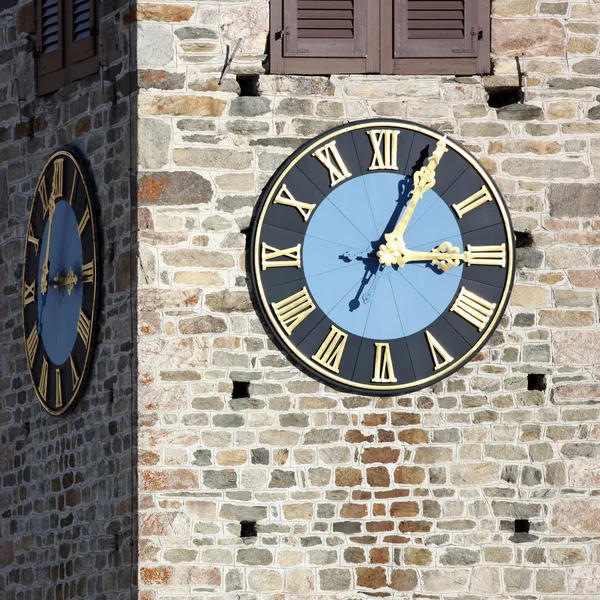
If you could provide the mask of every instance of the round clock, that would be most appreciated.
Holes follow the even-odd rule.
[[[455,142],[423,126],[398,120],[378,119],[344,125],[318,136],[291,155],[270,180],[256,208],[252,238],[251,273],[260,309],[276,341],[287,350],[300,367],[334,387],[356,393],[380,395],[413,391],[431,385],[456,371],[480,349],[496,328],[507,304],[514,277],[514,240],[508,210],[495,183],[473,156]]]
[[[23,274],[23,325],[27,360],[36,393],[43,407],[53,415],[62,414],[72,406],[81,394],[89,371],[97,316],[98,266],[98,245],[93,204],[89,185],[81,164],[71,152],[61,150],[51,156],[41,173],[33,199],[27,233]]]

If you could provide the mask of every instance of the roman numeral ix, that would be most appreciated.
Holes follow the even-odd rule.
[[[261,257],[262,271],[270,267],[295,267],[300,268],[301,264],[301,257],[300,253],[301,249],[301,244],[282,250],[275,248],[263,242]]]

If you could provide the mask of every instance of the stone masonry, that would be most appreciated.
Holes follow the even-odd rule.
[[[219,598],[353,598],[360,597],[566,600],[600,598],[600,338],[598,296],[600,282],[600,4],[591,1],[493,0],[492,6],[493,75],[487,77],[269,76],[267,59],[268,1],[187,0],[138,2],[139,268],[138,285],[139,433],[139,596],[144,600]],[[278,165],[305,140],[343,122],[377,116],[407,118],[443,131],[473,152],[499,183],[511,210],[518,239],[518,270],[512,300],[498,331],[471,363],[437,387],[394,399],[346,396],[302,375],[270,341],[253,309],[246,269],[247,235],[253,207],[261,190]],[[239,37],[242,44],[222,85],[218,84],[228,44],[232,49]],[[526,90],[526,104],[502,106],[502,94]],[[257,521],[257,537],[240,537],[241,521]],[[515,521],[529,520],[530,532],[514,533]],[[516,56],[527,78],[519,80]]]
[[[132,324],[135,314],[132,295],[130,170],[137,166],[130,159],[131,92],[129,52],[130,33],[135,27],[127,0],[103,0],[100,4],[100,41],[102,45],[102,75],[96,74],[40,98],[36,94],[34,79],[34,3],[30,0],[1,0],[0,5],[0,596],[2,600],[63,600],[79,598],[98,600],[122,600],[136,597],[133,534],[135,530],[134,496],[134,436],[132,414],[135,406],[134,351]],[[34,394],[26,362],[21,313],[23,254],[32,195],[44,164],[54,151],[65,146],[78,149],[87,159],[94,178],[102,274],[99,327],[93,368],[85,395],[70,414],[60,417],[47,415]]]

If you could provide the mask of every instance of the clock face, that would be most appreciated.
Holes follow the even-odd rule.
[[[27,234],[23,275],[23,319],[25,346],[28,364],[36,393],[43,407],[50,413],[56,415],[63,413],[72,406],[81,393],[89,370],[97,315],[98,263],[98,251],[94,210],[89,187],[83,169],[74,155],[66,151],[58,151],[48,160],[40,177],[33,198]]]
[[[260,308],[277,342],[290,351],[290,357],[311,374],[344,391],[378,395],[403,393],[426,387],[448,376],[475,355],[494,331],[506,306],[514,276],[514,238],[507,209],[493,180],[468,152],[431,129],[408,122],[378,119],[348,124],[324,133],[298,150],[282,165],[266,187],[256,209],[252,241],[251,272]]]

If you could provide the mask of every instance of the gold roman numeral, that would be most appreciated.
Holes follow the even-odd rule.
[[[462,287],[460,292],[456,300],[450,310],[455,312],[477,328],[480,332],[484,328],[489,321],[496,305],[491,303]]]
[[[480,190],[458,204],[454,204],[452,205],[459,218],[462,218],[467,213],[484,203],[492,200],[490,193],[486,187],[482,186]]]
[[[453,358],[443,347],[427,329],[425,332],[430,351],[435,365],[433,370],[437,370],[443,367],[452,362]]]
[[[339,366],[345,347],[348,335],[344,333],[332,325],[330,331],[325,340],[317,351],[312,357],[318,363],[334,372],[339,374]]]
[[[375,355],[374,374],[371,381],[379,383],[384,382],[386,383],[397,382],[394,373],[393,365],[389,343],[375,343]]]
[[[62,396],[61,373],[59,367],[55,370],[56,378],[56,384],[55,403],[56,409],[63,406]]]
[[[36,281],[34,280],[30,286],[25,281],[24,304],[26,306],[35,301],[35,287]]]
[[[78,228],[79,235],[81,236],[86,226],[90,219],[90,215],[89,206],[86,206],[86,208],[81,220],[79,223]]]
[[[42,364],[42,370],[39,383],[39,390],[40,394],[45,401],[47,394],[48,376],[48,362],[44,356]]]
[[[63,180],[64,162],[64,158],[57,158],[54,162],[53,180],[52,187],[52,197],[55,201],[63,196]]]
[[[305,286],[302,290],[276,303],[271,303],[274,311],[281,325],[288,335],[291,335],[292,331],[316,308]]]
[[[87,347],[90,339],[91,329],[91,322],[85,314],[82,309],[80,311],[77,329],[86,347]]]
[[[33,366],[35,359],[39,342],[39,337],[37,327],[38,326],[34,325],[30,333],[27,337],[26,344],[26,350],[28,358],[29,364]]]
[[[82,283],[93,283],[94,279],[94,261],[90,261],[82,266]]]
[[[285,249],[280,250],[271,246],[270,246],[263,242],[262,245],[262,252],[261,256],[262,262],[262,271],[270,267],[295,267],[300,268],[301,264],[301,258],[300,254],[301,248],[301,244]],[[283,258],[287,260],[275,260],[279,258]]]
[[[317,204],[310,204],[298,201],[294,198],[285,184],[283,184],[273,202],[275,204],[281,204],[294,207],[299,211],[305,221],[307,221]]]
[[[35,246],[35,251],[37,256],[39,250],[39,246],[40,240],[34,236],[33,231],[32,225],[30,224],[29,223],[28,230],[28,234],[27,241],[31,243]]]
[[[312,153],[328,170],[330,175],[331,187],[333,187],[351,176],[351,175],[343,161],[336,145],[336,141],[333,141]]]
[[[50,208],[50,204],[47,189],[45,177],[43,175],[39,185],[39,193],[42,204],[43,212],[43,218],[45,219]]]
[[[464,252],[465,262],[468,266],[475,265],[481,265],[506,267],[506,254],[505,245],[503,242],[501,245],[489,246],[475,246],[467,245],[467,251]]]
[[[385,129],[367,130],[374,152],[373,159],[369,170],[398,170],[397,159],[398,137],[400,132],[397,130]],[[382,149],[382,142],[383,144],[383,152]]]
[[[77,170],[75,170],[73,178],[72,187],[69,202],[70,205],[72,205],[73,200],[76,187],[78,174]]]
[[[79,379],[79,375],[76,368],[75,364],[71,355],[70,355],[69,359],[70,359],[71,372],[72,378],[72,387],[74,391],[77,387],[77,386]]]

